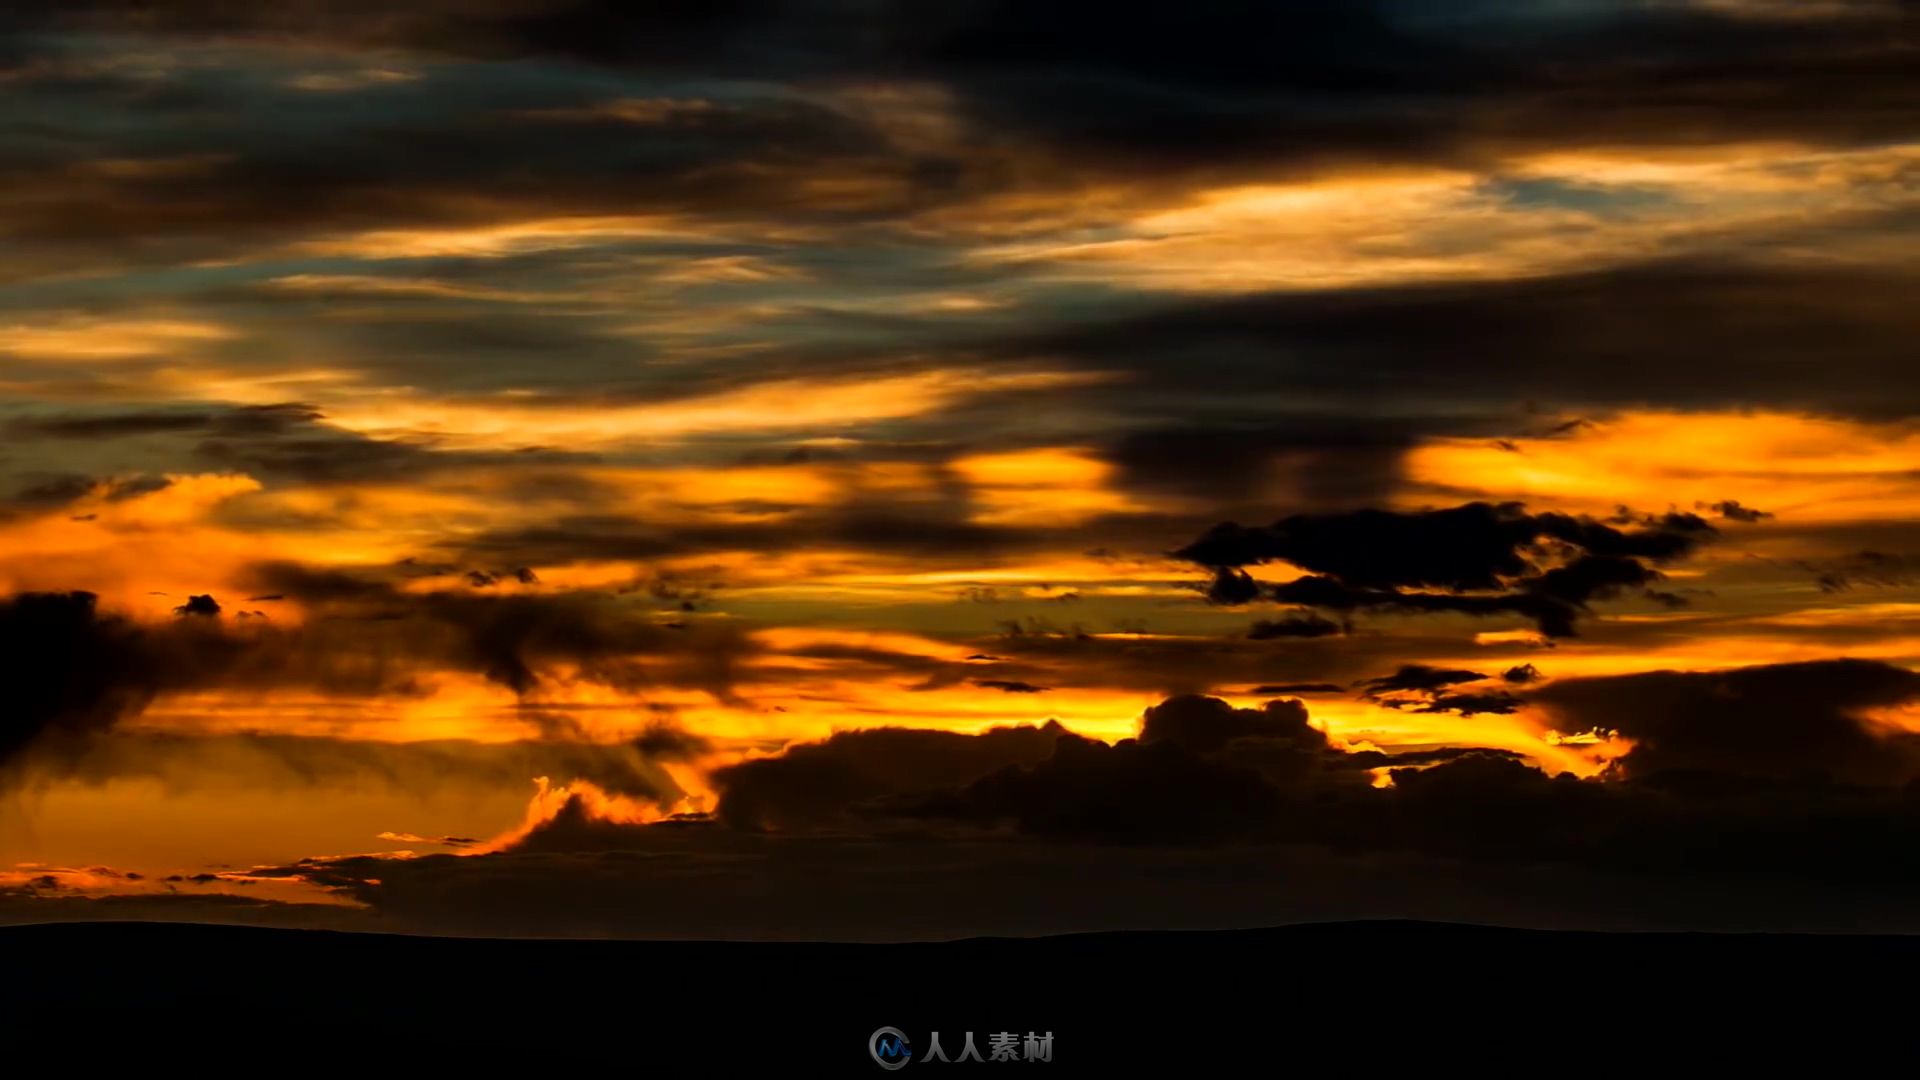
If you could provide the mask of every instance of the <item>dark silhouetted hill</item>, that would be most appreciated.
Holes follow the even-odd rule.
[[[1630,1047],[1659,1048],[1663,1071],[1691,1062],[1717,1070],[1791,1045],[1817,1048],[1832,1069],[1855,1054],[1895,1051],[1911,1039],[1873,1019],[1882,1008],[1906,1009],[1903,987],[1920,961],[1920,937],[1784,935],[1609,934],[1384,921],[1214,932],[1143,932],[885,945],[872,944],[460,939],[161,923],[78,923],[0,928],[7,977],[0,992],[0,1022],[17,1044],[135,1055],[157,1046],[243,1065],[266,1048],[286,1061],[477,1060],[504,1053],[646,1075],[670,1061],[686,1074],[878,1075],[866,1039],[879,1026],[900,1027],[923,1052],[931,1029],[953,1055],[969,1030],[985,1056],[992,1033],[1053,1033],[1054,1061],[1018,1065],[1043,1075],[1154,1070],[1173,1075],[1303,1068],[1315,1061],[1371,1071],[1390,1062],[1604,1063]]]

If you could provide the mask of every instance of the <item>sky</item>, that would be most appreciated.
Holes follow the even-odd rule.
[[[1545,926],[1920,930],[1920,335],[1920,104],[1914,6],[1892,0],[1387,0],[1117,7],[1083,2],[424,0],[386,5],[78,2],[0,13],[0,922],[137,917],[505,935],[884,939],[1408,916]]]

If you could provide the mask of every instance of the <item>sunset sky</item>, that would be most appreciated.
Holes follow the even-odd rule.
[[[1896,0],[1484,0],[1123,6],[1070,2],[420,0],[394,5],[81,2],[0,15],[0,921],[137,916],[480,933],[892,937],[1410,914],[1548,924],[1920,928],[1920,542],[1920,104],[1914,8]]]

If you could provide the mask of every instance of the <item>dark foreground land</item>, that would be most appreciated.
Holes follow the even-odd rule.
[[[453,939],[155,923],[82,923],[0,928],[0,1027],[11,1053],[102,1065],[184,1053],[229,1066],[333,1065],[388,1076],[401,1062],[505,1063],[507,1053],[640,1075],[690,1074],[882,1075],[868,1053],[869,1034],[885,1024],[901,1029],[922,1056],[931,1030],[954,1056],[971,1030],[983,1058],[995,1032],[1053,1034],[1052,1062],[955,1062],[968,1076],[990,1069],[1053,1073],[1264,1074],[1332,1069],[1369,1075],[1389,1064],[1501,1065],[1497,1072],[1712,1070],[1812,1054],[1823,1074],[1848,1075],[1850,1065],[1911,1063],[1920,1052],[1920,938],[1781,935],[1641,935],[1535,931],[1420,923],[1345,923],[1241,931],[1108,934],[897,945]]]

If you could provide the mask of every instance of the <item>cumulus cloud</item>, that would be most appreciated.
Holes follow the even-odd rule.
[[[822,742],[797,744],[776,757],[748,761],[716,770],[711,780],[720,797],[716,813],[721,820],[740,828],[787,827],[828,823],[845,818],[859,803],[882,796],[965,782],[1009,764],[1030,763],[1044,758],[1066,729],[1050,723],[1041,727],[1001,727],[976,736],[941,731],[886,728],[840,733]]]
[[[1197,752],[1217,751],[1236,739],[1250,737],[1288,740],[1310,750],[1327,746],[1326,736],[1308,723],[1308,710],[1297,700],[1271,700],[1258,709],[1235,709],[1220,699],[1196,695],[1186,695],[1169,699],[1147,709],[1142,718],[1139,738],[1144,742],[1168,741]]]
[[[721,814],[644,823],[604,815],[587,799],[570,797],[505,848],[404,860],[363,857],[314,859],[254,872],[338,889],[385,917],[562,932],[626,932],[667,919],[735,918],[769,880],[790,884],[808,898],[789,913],[806,924],[831,925],[806,882],[844,881],[832,894],[870,899],[860,883],[938,875],[967,897],[986,897],[1007,874],[1044,874],[1070,851],[1075,873],[1110,882],[1111,901],[1128,909],[1142,900],[1143,851],[1202,850],[1178,864],[1227,872],[1237,850],[1287,862],[1307,851],[1369,853],[1365,860],[1318,854],[1314,882],[1337,882],[1356,870],[1437,874],[1453,888],[1495,880],[1502,866],[1524,866],[1537,883],[1567,873],[1611,893],[1631,881],[1658,881],[1665,890],[1742,874],[1758,888],[1784,872],[1810,890],[1872,887],[1893,896],[1920,893],[1920,862],[1905,854],[1920,837],[1920,813],[1902,785],[1915,763],[1901,736],[1875,732],[1857,712],[1920,697],[1911,672],[1867,661],[1835,661],[1710,672],[1557,680],[1529,695],[1568,729],[1595,716],[1634,717],[1635,748],[1614,771],[1589,779],[1546,772],[1513,752],[1461,746],[1395,753],[1333,748],[1295,700],[1244,710],[1202,695],[1171,698],[1146,711],[1138,737],[1109,745],[1058,728],[1002,728],[976,735],[890,729],[845,733],[721,771]],[[1386,676],[1380,682],[1444,692],[1474,674],[1429,668]],[[900,927],[937,916],[932,899],[902,899]],[[744,858],[761,886],[734,875]]]
[[[1560,680],[1531,693],[1530,699],[1547,708],[1563,732],[1613,729],[1634,742],[1633,749],[1614,764],[1624,776],[1649,777],[1664,772],[1709,772],[1782,779],[1815,776],[1842,783],[1899,784],[1920,775],[1916,736],[1871,720],[1871,712],[1920,699],[1920,675],[1880,661],[1837,659],[1709,672],[1662,671],[1601,678]]]

